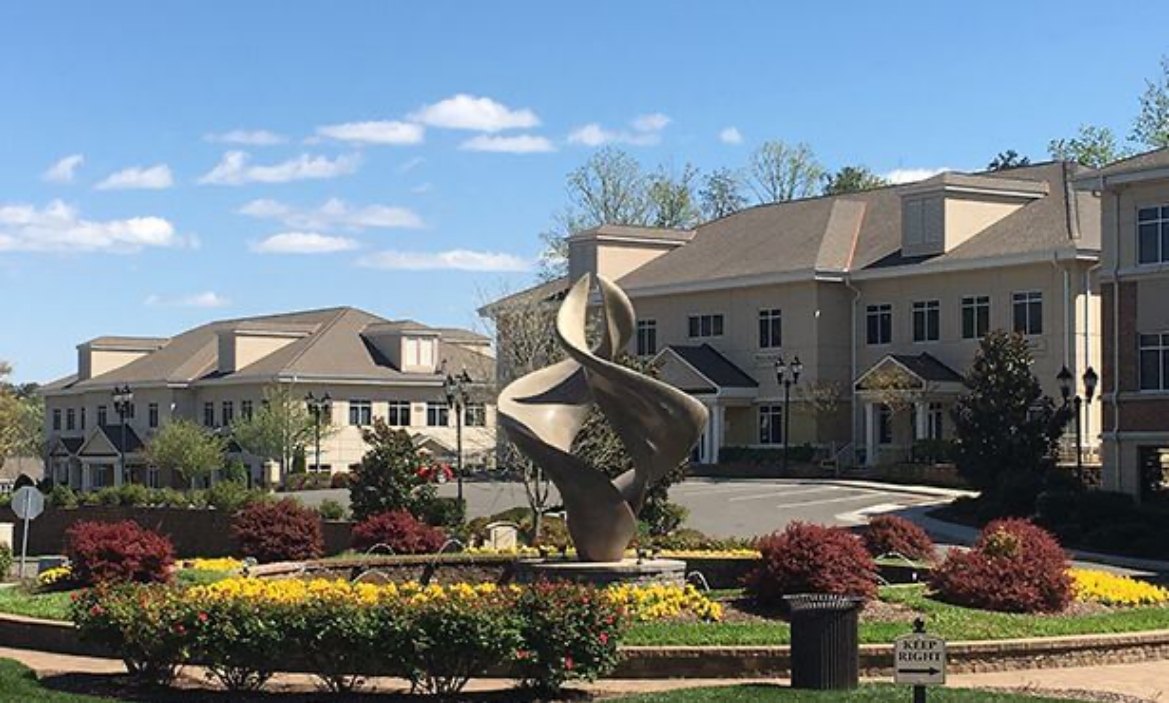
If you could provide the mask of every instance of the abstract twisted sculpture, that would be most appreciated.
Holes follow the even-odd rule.
[[[624,292],[605,277],[597,276],[602,301],[600,340],[590,350],[585,337],[591,281],[587,274],[578,279],[562,303],[556,319],[556,335],[569,358],[514,380],[498,397],[498,418],[506,433],[519,450],[544,470],[559,490],[567,515],[567,527],[582,562],[618,562],[636,532],[636,518],[649,488],[686,458],[706,427],[707,411],[703,404],[671,386],[612,362],[615,354],[627,345],[635,327],[634,309]],[[605,474],[572,454],[570,449],[594,402],[615,431],[636,467],[611,481]]]

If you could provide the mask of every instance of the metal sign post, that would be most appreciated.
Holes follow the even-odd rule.
[[[946,665],[946,645],[944,639],[925,634],[925,624],[923,619],[917,618],[914,623],[914,633],[896,639],[894,645],[894,682],[900,684],[909,684],[913,686],[913,703],[927,703],[927,685],[940,685],[945,683]]]
[[[25,578],[29,528],[30,522],[43,512],[44,506],[44,495],[33,486],[24,486],[13,493],[11,505],[14,512],[24,523],[19,572],[21,578]]]

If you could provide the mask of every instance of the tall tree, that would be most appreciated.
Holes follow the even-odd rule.
[[[647,193],[651,211],[650,223],[656,227],[671,228],[689,228],[696,225],[700,216],[694,190],[694,183],[698,176],[698,169],[688,162],[676,176],[661,166],[656,173],[649,177]]]
[[[717,219],[734,213],[740,210],[747,204],[747,200],[742,193],[742,183],[736,173],[726,168],[719,168],[707,174],[701,187],[698,192],[702,217],[707,220]]]
[[[382,418],[376,418],[372,426],[363,430],[362,435],[369,448],[350,478],[350,502],[354,519],[360,521],[381,512],[403,509],[408,510],[418,516],[422,515],[425,508],[434,499],[435,487],[419,474],[418,470],[423,461],[409,433],[403,430],[390,427]]]
[[[6,362],[0,360],[0,467],[6,457],[13,456],[42,456],[44,452],[43,441],[43,423],[44,413],[43,400],[37,391],[35,384],[17,385],[10,384],[7,379],[11,372],[11,366]]]
[[[225,438],[212,433],[202,426],[190,420],[178,418],[170,421],[163,425],[147,444],[145,450],[148,460],[156,466],[177,472],[189,482],[209,476],[214,470],[224,467]]]
[[[316,424],[303,399],[295,396],[291,385],[279,384],[265,390],[262,406],[249,417],[241,417],[232,424],[231,433],[236,442],[248,452],[279,463],[282,479],[289,472],[297,455],[303,452],[315,438]],[[323,418],[320,427],[322,439],[326,438],[336,430]]]
[[[817,161],[810,147],[803,143],[789,145],[777,139],[762,143],[752,154],[749,165],[749,182],[760,203],[780,202],[814,195],[825,173],[824,169]]]
[[[1134,121],[1131,139],[1149,148],[1160,148],[1169,146],[1169,57],[1162,56],[1160,63],[1161,72],[1155,79],[1146,81],[1146,89],[1140,99],[1140,111]]]
[[[835,173],[824,176],[824,182],[823,195],[837,195],[868,190],[888,185],[888,181],[874,173],[864,166],[844,166]]]
[[[1110,128],[1091,125],[1082,125],[1075,137],[1056,139],[1049,141],[1048,151],[1053,159],[1073,161],[1094,168],[1101,167],[1124,156],[1126,151],[1118,145],[1115,135]]]
[[[997,171],[1026,166],[1030,164],[1030,158],[1020,154],[1013,149],[1000,152],[987,164],[987,171]]]

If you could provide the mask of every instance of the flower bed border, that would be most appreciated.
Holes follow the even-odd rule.
[[[1169,659],[1169,629],[1143,632],[961,642],[948,643],[950,673],[964,673],[1125,663]],[[623,660],[611,677],[637,679],[680,678],[732,678],[766,676],[787,677],[790,673],[790,646],[622,646]],[[0,646],[62,654],[110,658],[110,654],[80,641],[78,633],[71,623],[0,613]],[[860,646],[860,671],[866,676],[887,676],[892,674],[892,644],[873,644]],[[507,671],[496,671],[494,675],[507,676]]]

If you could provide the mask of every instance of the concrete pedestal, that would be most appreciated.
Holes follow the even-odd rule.
[[[531,583],[543,580],[550,581],[567,581],[602,586],[619,583],[649,584],[654,583],[681,585],[685,583],[685,562],[672,559],[647,559],[639,560],[631,558],[618,562],[583,562],[572,560],[523,560],[517,563],[515,575],[519,583]]]

